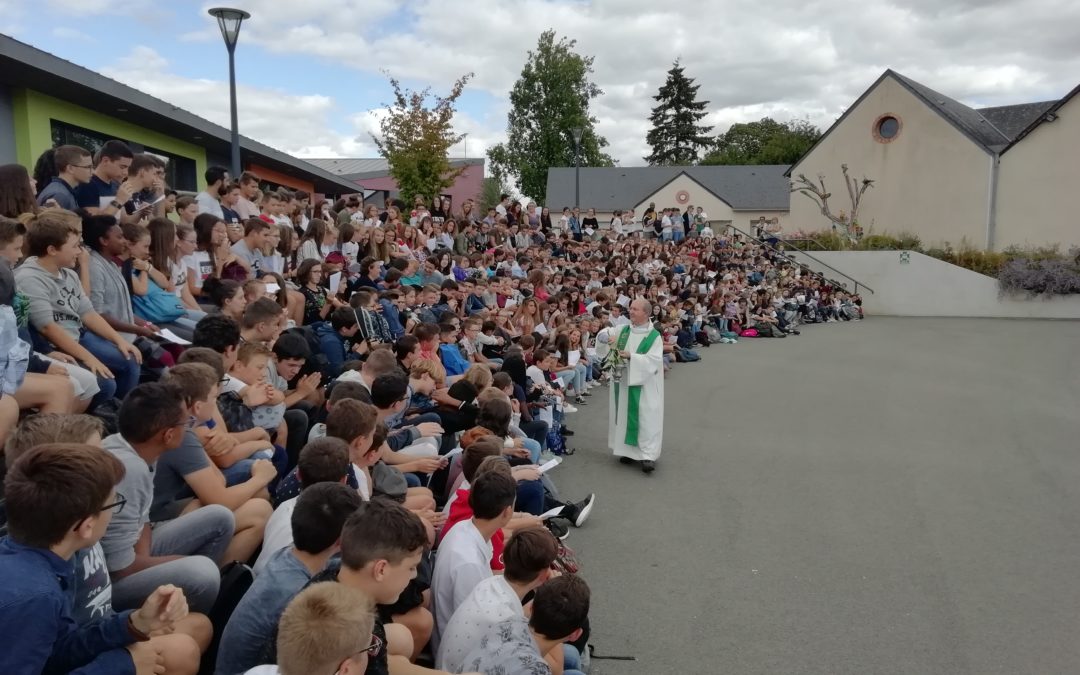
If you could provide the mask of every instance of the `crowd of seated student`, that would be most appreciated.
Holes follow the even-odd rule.
[[[457,209],[445,198],[366,210],[358,198],[312,205],[305,193],[260,188],[259,176],[211,167],[199,196],[174,198],[159,159],[112,140],[94,153],[70,144],[48,151],[35,167],[39,193],[23,167],[0,167],[0,353],[4,353],[0,429],[5,445],[5,538],[0,543],[0,572],[11,581],[0,593],[0,626],[13,647],[0,654],[3,673],[244,673],[424,673],[424,663],[453,672],[575,672],[590,598],[582,579],[550,572],[570,527],[584,525],[596,500],[565,501],[540,465],[546,452],[569,454],[567,421],[607,379],[592,349],[598,331],[627,323],[623,310],[632,298],[649,298],[671,362],[697,360],[692,346],[754,327],[760,335],[798,334],[799,324],[859,318],[858,298],[787,261],[771,247],[701,228],[682,242],[647,238],[627,212],[609,229],[573,212],[554,222],[540,210],[503,203],[482,214],[468,201]],[[534,593],[531,617],[520,607]],[[603,235],[585,239],[583,226]],[[243,574],[255,574],[244,594]]]

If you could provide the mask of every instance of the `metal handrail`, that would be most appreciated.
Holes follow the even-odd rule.
[[[807,242],[816,246],[819,250],[826,251],[829,250],[814,238],[795,238],[775,237],[780,241],[786,244],[794,242],[802,243]],[[802,249],[794,249],[798,251]]]
[[[793,263],[803,265],[800,261],[795,260],[792,256],[743,230],[733,224],[728,223],[724,226],[729,227],[761,245],[768,248],[783,258]],[[854,292],[858,294],[860,285],[874,295],[874,290],[866,285],[847,274],[818,259],[807,252],[800,250],[799,253],[806,256],[820,265],[829,269],[841,276],[850,280],[855,286]]]

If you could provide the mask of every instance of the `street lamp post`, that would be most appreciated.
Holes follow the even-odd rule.
[[[580,182],[579,178],[580,158],[580,142],[584,131],[582,127],[573,127],[571,132],[575,145],[575,208],[580,208]]]
[[[250,18],[250,14],[243,10],[219,7],[207,10],[210,15],[216,18],[228,51],[229,59],[230,100],[231,122],[231,173],[233,179],[238,179],[241,173],[241,165],[238,126],[234,54],[241,25],[244,20]]]

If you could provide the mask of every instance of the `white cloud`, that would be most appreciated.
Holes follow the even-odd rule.
[[[297,95],[276,89],[253,87],[238,83],[238,120],[242,134],[293,155],[301,157],[374,157],[378,154],[370,134],[379,132],[379,120],[386,113],[380,109],[369,111],[343,111],[330,95]],[[108,67],[102,69],[103,74],[218,124],[228,127],[230,123],[228,82],[224,81],[182,77],[170,72],[169,61],[153,48],[139,45]],[[459,132],[468,133],[469,156],[478,157],[494,142],[499,132],[460,112],[455,119]],[[346,121],[345,132],[334,129],[337,120]],[[454,156],[465,151],[463,143],[453,149]]]
[[[374,30],[376,21],[367,16],[368,2],[320,0],[305,3],[301,15],[273,0],[261,0],[248,38],[275,52],[308,54],[367,71],[388,70],[397,76],[439,86],[471,70],[477,74],[471,85],[505,99],[539,33],[547,27],[579,40],[578,51],[595,57],[595,81],[606,93],[595,105],[599,131],[610,140],[612,154],[626,164],[641,164],[651,99],[676,56],[701,86],[700,97],[711,101],[711,119],[721,132],[730,123],[768,115],[786,119],[806,117],[826,127],[886,68],[893,68],[951,96],[976,104],[1001,104],[1059,96],[1076,85],[1080,59],[1073,26],[1080,25],[1080,3],[1051,0],[1018,0],[1001,4],[986,0],[772,0],[765,9],[759,0],[693,0],[658,4],[652,0],[596,0],[590,3],[537,0],[426,0],[408,3],[411,27]],[[381,0],[372,9],[377,18],[392,16],[393,3]]]
[[[700,97],[710,101],[710,121],[719,133],[732,123],[767,115],[782,119],[805,118],[826,127],[886,68],[894,69],[960,100],[981,106],[1050,99],[1077,85],[1080,55],[1074,27],[1080,24],[1080,3],[1061,0],[772,0],[765,5],[759,0],[688,0],[663,4],[650,0],[391,0],[237,0],[253,17],[243,28],[243,42],[279,54],[308,57],[373,73],[385,70],[411,84],[444,92],[453,80],[470,70],[477,75],[468,87],[491,93],[499,103],[485,114],[459,119],[459,130],[469,132],[469,155],[502,139],[508,94],[540,32],[549,27],[579,41],[578,52],[595,57],[595,81],[606,93],[593,104],[599,131],[611,142],[610,153],[626,165],[642,164],[652,97],[676,56],[701,86]],[[370,121],[360,123],[354,111],[339,110],[330,95],[314,97],[249,89],[240,106],[245,132],[288,150],[371,154]],[[115,66],[148,91],[220,122],[227,101],[220,82],[148,75],[145,61]],[[50,6],[88,12],[128,12],[127,6],[104,0],[48,0]],[[188,43],[219,39],[206,4],[199,9],[205,25],[178,37]],[[339,119],[349,119],[349,133],[327,130]],[[160,74],[167,74],[164,64],[154,63]],[[150,0],[132,0],[138,8]]]

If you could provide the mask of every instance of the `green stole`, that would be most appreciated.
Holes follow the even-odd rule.
[[[626,445],[638,446],[639,416],[639,410],[642,385],[627,386],[628,392],[627,429],[624,440]],[[639,343],[636,353],[640,355],[647,354],[654,342],[661,335],[653,328],[648,335]],[[620,351],[624,351],[631,331],[629,325],[624,327],[618,339],[616,348]],[[615,422],[618,423],[618,410],[621,384],[616,380],[613,384],[614,400],[615,405],[614,410]]]

